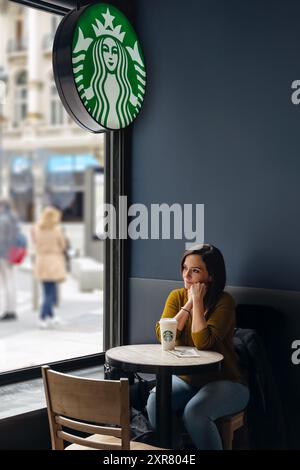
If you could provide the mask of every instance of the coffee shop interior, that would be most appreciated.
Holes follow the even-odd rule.
[[[300,369],[300,255],[298,232],[300,236],[299,200],[300,106],[297,90],[300,85],[300,4],[298,0],[187,0],[183,2],[176,0],[111,0],[110,4],[120,10],[132,24],[142,46],[147,74],[147,86],[141,111],[132,124],[121,130],[109,130],[93,135],[93,139],[103,139],[104,200],[114,206],[118,214],[121,210],[120,196],[127,196],[127,207],[138,203],[149,210],[152,204],[204,206],[204,242],[218,247],[223,254],[226,265],[226,291],[234,298],[236,315],[235,346],[244,352],[250,378],[250,400],[247,406],[217,424],[224,449],[300,449],[299,419]],[[170,291],[184,287],[179,264],[187,240],[183,237],[144,236],[97,239],[91,231],[84,232],[94,251],[100,250],[103,263],[103,325],[99,330],[99,348],[92,353],[40,362],[38,356],[33,366],[0,371],[0,449],[32,450],[63,449],[68,434],[61,431],[67,419],[51,410],[51,404],[63,416],[62,393],[68,393],[71,417],[84,422],[77,430],[95,432],[95,421],[102,422],[103,414],[97,408],[99,401],[111,410],[118,407],[118,397],[123,415],[118,424],[116,416],[111,416],[115,424],[134,427],[134,414],[125,403],[129,393],[140,403],[131,403],[143,420],[142,439],[136,439],[134,449],[148,445],[160,448],[175,448],[167,421],[171,404],[163,406],[171,391],[171,372],[176,375],[187,373],[197,363],[197,357],[176,358],[173,354],[163,366],[152,360],[160,347],[155,331]],[[3,12],[11,4],[25,12],[30,9],[61,19],[71,11],[100,1],[50,0],[15,0],[0,3]],[[147,398],[140,395],[157,385],[157,434],[151,431],[145,410]],[[85,382],[92,409],[83,416],[77,413],[76,399],[68,389],[78,390]],[[204,351],[201,359],[208,369],[220,367],[220,353]],[[193,442],[183,433],[177,448],[193,450]],[[135,436],[116,429],[113,439],[121,436],[126,442]],[[101,388],[107,378],[117,380],[118,388]],[[5,135],[0,133],[1,166],[4,154],[1,149]],[[1,127],[5,116],[5,104],[0,113]],[[83,446],[83,437],[69,442]],[[19,352],[20,358],[24,352],[23,342]],[[92,426],[84,428],[90,417]]]

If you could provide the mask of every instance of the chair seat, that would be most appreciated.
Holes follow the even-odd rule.
[[[107,444],[116,444],[120,445],[120,439],[112,436],[95,434],[86,438],[86,440],[91,440]],[[150,450],[148,451],[155,450],[164,450],[161,448],[153,446],[140,442],[134,441],[130,441],[130,450]],[[91,450],[91,448],[76,444],[71,444],[64,449],[67,450]],[[92,449],[95,450],[97,449]]]
[[[241,428],[245,425],[246,419],[246,414],[245,410],[240,412],[232,415],[225,416],[216,420],[216,422],[222,441],[224,450],[231,450],[233,441],[234,433],[237,430]]]
[[[235,414],[222,417],[217,420],[217,424],[224,424],[232,426],[233,430],[235,430],[243,426],[245,421],[245,412],[244,410]]]

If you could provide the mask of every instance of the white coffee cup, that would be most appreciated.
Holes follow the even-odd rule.
[[[160,323],[161,343],[163,351],[173,350],[175,347],[176,338],[177,326],[177,320],[174,318],[163,318],[158,322]]]

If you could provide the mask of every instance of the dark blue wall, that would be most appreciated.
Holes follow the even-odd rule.
[[[151,1],[139,0],[136,26],[144,49],[148,74],[148,87],[144,107],[134,126],[132,169],[132,202],[150,203],[205,203],[205,240],[216,245],[223,251],[227,265],[229,284],[280,289],[300,290],[300,248],[299,189],[300,155],[300,107],[291,103],[291,82],[300,78],[300,2],[296,0],[187,0],[183,2],[176,0]],[[131,277],[179,279],[178,263],[185,241],[139,241],[131,242]]]

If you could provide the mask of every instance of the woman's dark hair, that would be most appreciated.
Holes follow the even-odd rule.
[[[184,252],[181,261],[181,273],[182,273],[185,260],[188,255],[200,255],[212,280],[208,286],[207,292],[204,298],[204,306],[207,311],[208,315],[212,312],[218,301],[224,289],[226,282],[226,272],[224,259],[222,254],[219,249],[212,245],[204,244],[204,245],[192,247],[191,249]]]

